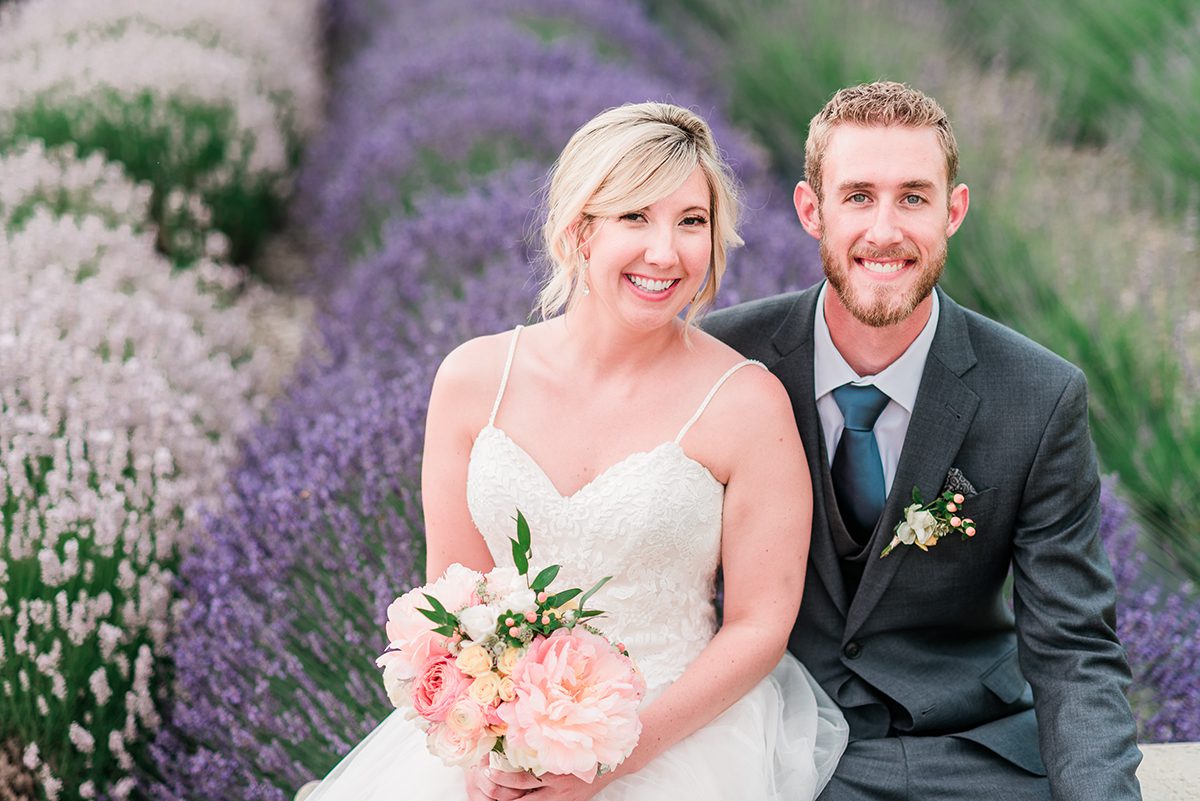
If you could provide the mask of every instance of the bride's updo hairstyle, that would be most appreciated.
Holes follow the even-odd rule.
[[[718,150],[708,125],[692,111],[670,104],[649,102],[609,108],[588,122],[572,136],[552,169],[546,199],[546,220],[542,231],[549,273],[539,295],[538,306],[544,318],[573,307],[582,294],[584,274],[583,248],[595,229],[596,220],[645,208],[677,190],[699,165],[707,181],[710,203],[711,259],[706,278],[684,318],[688,324],[713,303],[726,266],[727,249],[743,244],[735,229],[740,205],[731,171]]]

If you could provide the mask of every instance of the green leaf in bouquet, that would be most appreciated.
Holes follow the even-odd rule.
[[[588,599],[609,581],[611,580],[612,576],[606,576],[600,580],[580,598],[579,604],[581,611]],[[581,612],[581,617],[586,616]]]
[[[599,616],[605,614],[605,612],[601,610],[594,610],[588,610],[580,611],[577,616],[580,619],[584,619]]]
[[[442,603],[435,597],[429,594],[423,593],[423,597],[429,602],[433,611],[443,613],[447,613],[447,611]]]
[[[456,616],[448,612],[440,601],[434,596],[427,594],[423,594],[426,599],[431,604],[432,609],[417,608],[417,611],[430,620],[440,626],[451,628],[451,633],[453,633],[453,628],[457,626],[459,621]]]
[[[567,602],[581,594],[582,590],[578,588],[572,588],[556,594],[549,597],[545,603],[545,607],[550,608],[556,608],[561,606]]]
[[[530,587],[535,592],[539,592],[547,588],[553,581],[556,577],[560,569],[560,565],[551,565],[540,572],[534,579]]]
[[[516,539],[510,539],[514,564],[520,575],[527,575],[528,569],[528,558],[524,549]]]
[[[527,521],[521,512],[517,509],[517,519],[518,541],[523,549],[528,553],[531,553],[531,532]]]
[[[455,632],[455,627],[448,625],[442,625],[444,626],[439,626],[433,629],[434,633],[449,637],[453,636]]]

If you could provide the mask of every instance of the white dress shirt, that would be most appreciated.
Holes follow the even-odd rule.
[[[933,301],[929,319],[919,335],[901,355],[881,372],[872,376],[859,376],[846,361],[833,343],[824,315],[825,299],[829,287],[827,281],[822,287],[818,296],[814,327],[814,382],[816,403],[823,430],[828,458],[831,464],[844,427],[844,418],[831,392],[842,384],[874,385],[891,399],[876,421],[874,433],[883,463],[886,492],[890,493],[925,366],[939,318],[940,302],[936,291],[932,293]]]

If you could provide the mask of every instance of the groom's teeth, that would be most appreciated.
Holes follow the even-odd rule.
[[[643,278],[635,275],[628,275],[630,281],[643,290],[654,292],[660,292],[669,288],[675,284],[678,279],[661,280],[655,280]]]
[[[880,262],[865,260],[860,260],[860,264],[870,271],[877,273],[893,273],[897,272],[904,267],[905,261],[887,262]]]

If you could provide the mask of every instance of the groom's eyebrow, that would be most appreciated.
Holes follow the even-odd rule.
[[[838,185],[839,192],[859,191],[873,189],[876,187],[876,183],[869,181],[846,181]],[[900,188],[906,190],[915,190],[930,191],[935,188],[933,182],[925,179],[911,179],[901,183]]]

